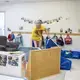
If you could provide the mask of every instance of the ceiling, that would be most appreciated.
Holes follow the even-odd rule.
[[[4,5],[4,4],[27,3],[27,2],[41,2],[41,1],[50,1],[50,0],[0,0],[0,5]],[[52,0],[51,1],[52,1]]]
[[[0,0],[0,5],[7,4],[11,4],[18,3],[22,3],[35,2],[45,2],[58,1],[74,1],[72,0]]]
[[[48,1],[53,1],[51,0],[0,0],[0,3],[10,3],[23,2],[35,2]]]

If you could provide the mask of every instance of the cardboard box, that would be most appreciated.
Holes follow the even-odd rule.
[[[45,77],[52,75],[58,74],[60,71],[60,54],[61,48],[57,47],[52,48],[43,50],[37,50],[31,51],[31,52],[29,56],[29,61],[27,65],[27,72],[26,76],[27,76],[29,80],[35,80]]]
[[[0,51],[0,74],[5,75],[17,77],[21,77],[24,78],[25,77],[26,63],[25,58],[25,54],[22,52],[4,52]]]

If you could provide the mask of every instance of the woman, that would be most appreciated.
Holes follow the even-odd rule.
[[[39,21],[36,21],[36,25],[34,27],[32,31],[32,41],[34,45],[34,47],[40,47],[41,49],[42,43],[42,37],[43,31],[45,31],[47,35],[48,35],[48,34],[45,27],[42,25],[42,21],[41,20],[37,20]]]

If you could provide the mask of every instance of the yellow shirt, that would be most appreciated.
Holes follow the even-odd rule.
[[[35,25],[32,31],[32,40],[34,40],[38,41],[42,40],[42,35],[43,31],[47,30],[46,29],[42,24],[41,26],[38,30],[38,27],[37,29]]]

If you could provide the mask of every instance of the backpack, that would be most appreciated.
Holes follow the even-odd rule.
[[[57,44],[61,46],[64,46],[64,42],[62,37],[59,37],[57,40]]]
[[[52,40],[55,42],[57,42],[58,37],[55,35],[52,37]]]
[[[8,40],[11,41],[13,41],[15,39],[15,35],[13,34],[9,34],[8,36]]]
[[[65,39],[63,40],[65,40],[65,44],[68,45],[68,44],[72,44],[72,39],[68,34]]]
[[[11,34],[12,41],[13,40],[15,39],[15,35],[13,34]]]
[[[11,41],[12,41],[12,38],[10,33],[8,36],[8,40]]]

